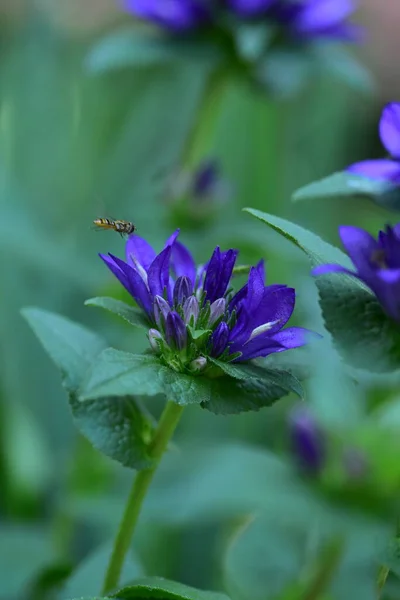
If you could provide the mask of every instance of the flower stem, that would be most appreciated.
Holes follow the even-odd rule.
[[[184,407],[169,400],[162,414],[149,447],[149,455],[154,461],[151,467],[137,473],[125,509],[114,544],[113,551],[108,566],[103,586],[102,595],[104,595],[117,587],[127,551],[128,551],[145,496],[163,455],[178,423]]]

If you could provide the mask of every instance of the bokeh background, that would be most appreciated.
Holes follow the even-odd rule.
[[[358,224],[373,230],[395,217],[364,201],[290,204],[294,189],[342,168],[353,161],[381,155],[376,125],[383,103],[400,97],[400,77],[398,71],[400,6],[397,0],[362,0],[359,17],[369,31],[365,45],[355,51],[373,73],[376,87],[372,95],[351,89],[331,76],[318,76],[298,97],[277,103],[234,82],[225,89],[214,129],[206,138],[198,158],[216,157],[233,193],[204,228],[185,227],[185,219],[178,222],[166,198],[166,180],[179,165],[204,87],[202,73],[193,65],[135,69],[127,67],[100,74],[89,72],[86,56],[103,36],[133,20],[120,12],[113,0],[0,0],[0,248],[1,265],[0,472],[0,598],[34,600],[57,597],[43,594],[42,581],[61,581],[77,563],[84,566],[61,598],[85,595],[107,557],[107,540],[113,535],[132,474],[98,455],[74,428],[57,372],[20,314],[21,307],[34,305],[59,313],[101,331],[113,346],[124,349],[140,348],[146,341],[110,315],[82,306],[86,298],[101,295],[121,296],[122,292],[96,255],[101,252],[123,253],[123,241],[113,233],[94,233],[90,222],[99,215],[134,220],[140,233],[159,248],[178,223],[182,226],[182,240],[192,248],[198,260],[205,260],[215,245],[239,247],[243,264],[267,258],[270,282],[298,283],[298,268],[279,240],[240,211],[246,205],[295,220],[337,244],[337,224]],[[252,416],[222,418],[197,410],[188,411],[177,435],[180,449],[174,447],[150,495],[135,550],[138,557],[132,568],[173,578],[200,587],[220,588],[224,574],[220,556],[241,511],[234,499],[240,484],[235,449],[240,441],[255,447],[279,447],[289,400]],[[298,311],[312,320],[313,305],[301,306]],[[216,442],[225,445],[225,451],[212,450]],[[156,414],[160,405],[156,398],[150,405]],[[99,557],[91,553],[104,543]]]

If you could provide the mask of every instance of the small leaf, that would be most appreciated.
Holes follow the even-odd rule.
[[[280,399],[288,394],[290,390],[285,387],[287,373],[281,377],[277,374],[275,382],[273,379],[266,381],[249,377],[245,379],[235,379],[232,377],[221,377],[214,379],[210,379],[210,391],[211,399],[207,402],[202,402],[202,407],[216,414],[227,415],[259,410],[264,407],[268,407],[274,404]]]
[[[153,420],[132,396],[112,397],[81,401],[75,396],[70,396],[70,405],[76,425],[80,431],[93,445],[97,450],[126,467],[138,470],[148,468],[152,462],[148,454],[148,444],[150,440],[153,428]]]
[[[334,174],[320,180],[307,185],[297,190],[292,197],[292,201],[315,200],[364,197],[370,199],[379,205],[392,210],[400,210],[400,187],[385,181],[372,179],[355,175],[349,172],[343,171]]]
[[[56,366],[61,370],[64,387],[70,392],[75,392],[78,388],[85,373],[94,359],[105,346],[104,341],[94,333],[84,327],[56,314],[35,308],[26,308],[21,311]]]
[[[137,581],[134,586],[126,587],[110,597],[122,600],[128,600],[135,599],[142,600],[145,598],[163,600],[230,600],[225,594],[208,591],[199,590],[180,583],[157,577],[150,577]]]
[[[292,374],[286,371],[277,369],[264,368],[255,364],[240,364],[226,363],[217,360],[210,357],[209,359],[213,364],[217,366],[228,375],[236,379],[243,380],[253,379],[260,380],[267,384],[280,386],[289,393],[292,392],[303,398],[304,392],[300,383]]]
[[[297,50],[284,49],[286,50],[273,50],[268,52],[266,59],[261,62],[258,68],[256,76],[257,82],[265,88],[269,93],[282,98],[286,98],[295,95],[302,89],[309,78],[312,71],[312,63],[308,54]]]
[[[138,327],[148,330],[150,326],[145,317],[142,311],[119,300],[107,297],[95,297],[97,298],[92,298],[85,301],[85,306],[93,306],[102,308],[119,316],[132,325]]]
[[[340,273],[333,273],[314,278],[319,291],[319,299],[326,327],[331,334],[338,350],[352,366],[374,372],[383,372],[394,371],[400,368],[400,328],[386,316],[376,298],[370,290],[356,278]],[[251,214],[279,233],[303,251],[309,258],[312,266],[325,263],[338,263],[350,269],[354,268],[349,258],[338,249],[325,242],[311,232],[297,225],[283,219],[256,210],[245,209]]]
[[[112,544],[108,542],[88,555],[76,568],[64,587],[62,591],[62,597],[67,598],[82,597],[82,595],[97,593],[101,590],[104,577],[111,554],[112,550]],[[142,567],[134,557],[129,553],[123,567],[123,571],[121,575],[122,585],[127,584],[144,575]]]
[[[107,396],[123,396],[135,393],[136,395],[151,396],[163,394],[176,403],[183,405],[193,403],[207,402],[210,398],[210,387],[209,380],[204,377],[198,377],[179,373],[161,363],[157,357],[150,355],[135,355],[110,348],[102,352],[99,358],[90,370],[80,393],[81,399],[92,399]]]
[[[107,71],[129,67],[142,68],[157,67],[178,62],[196,60],[207,61],[212,65],[221,59],[217,47],[202,41],[173,39],[148,33],[143,34],[131,28],[125,28],[104,38],[94,46],[86,58],[86,67],[92,74],[100,74]]]
[[[365,66],[357,60],[357,58],[342,45],[336,43],[332,44],[322,43],[320,44],[314,44],[311,49],[312,53],[316,59],[320,71],[325,74],[330,72],[335,75],[347,84],[358,90],[368,93],[374,93],[375,83],[371,74]]]

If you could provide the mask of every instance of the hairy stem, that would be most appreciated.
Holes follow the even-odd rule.
[[[119,528],[114,544],[113,551],[108,566],[103,586],[102,594],[104,595],[117,587],[127,551],[130,546],[132,538],[140,513],[143,502],[151,482],[169,442],[179,421],[184,407],[178,405],[169,400],[161,416],[149,448],[149,453],[154,462],[150,468],[138,472],[134,480],[133,484]]]

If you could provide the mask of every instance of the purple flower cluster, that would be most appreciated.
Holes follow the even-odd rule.
[[[211,2],[210,0],[123,0],[125,9],[139,17],[154,23],[172,32],[179,33],[190,31],[214,22],[218,19],[218,15],[225,10],[229,11],[241,20],[255,19],[268,21],[282,26],[295,37],[308,39],[317,38],[340,39],[352,40],[358,38],[359,29],[355,26],[346,22],[355,10],[354,0],[223,0]]]
[[[159,352],[171,364],[197,371],[206,365],[205,357],[209,356],[226,361],[245,361],[304,345],[312,333],[306,329],[298,327],[285,327],[293,312],[295,303],[295,290],[284,285],[264,285],[265,275],[263,261],[251,269],[247,283],[235,294],[230,286],[237,255],[237,250],[222,251],[217,247],[206,265],[197,267],[188,249],[177,240],[178,230],[167,241],[163,250],[158,255],[147,241],[133,234],[126,242],[126,261],[110,254],[100,256],[109,268],[131,295],[146,315],[150,327],[149,338],[152,348]]]
[[[362,281],[373,291],[385,312],[396,321],[400,323],[400,223],[393,227],[387,226],[385,231],[380,231],[377,239],[361,228],[350,226],[341,226],[339,231],[342,242],[355,267],[354,272],[338,264],[327,264],[316,267],[313,271],[313,275],[321,275],[334,272],[341,272],[356,277]]]
[[[285,27],[294,37],[311,39],[318,38],[353,40],[359,37],[359,28],[345,21],[355,12],[355,4],[353,0],[244,0],[228,0],[229,7],[239,16],[245,18],[267,18]]]
[[[391,158],[361,161],[348,167],[349,172],[372,179],[386,181],[391,184],[400,185],[400,103],[393,102],[386,105],[383,110],[380,121],[379,130],[381,141]]]

